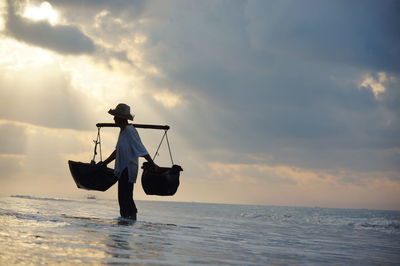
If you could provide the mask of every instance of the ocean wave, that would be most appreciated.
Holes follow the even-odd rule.
[[[0,216],[5,216],[14,217],[18,220],[23,220],[27,221],[27,220],[41,223],[45,223],[54,224],[57,226],[63,225],[67,224],[62,220],[55,217],[47,216],[40,213],[32,214],[34,213],[25,213],[13,211],[12,210],[0,209]]]
[[[355,229],[356,228],[372,229],[376,229],[391,230],[389,231],[400,233],[400,223],[392,221],[393,222],[387,221],[382,221],[384,222],[376,223],[370,223],[366,222],[358,224],[354,224]]]
[[[35,200],[52,201],[61,201],[68,202],[73,201],[73,200],[57,198],[38,197],[34,196],[24,195],[11,195],[10,197],[16,198],[27,199]]]
[[[327,214],[328,215],[312,215],[271,212],[256,211],[254,212],[242,212],[238,215],[242,218],[260,222],[267,222],[303,225],[305,226],[310,225],[337,226],[349,227],[358,230],[373,230],[393,234],[400,234],[400,222],[389,217],[368,217],[360,218],[338,217]]]
[[[273,221],[282,220],[289,220],[294,215],[288,214],[275,214],[261,213],[257,212],[251,213],[241,212],[240,215],[241,217],[259,220],[275,220]]]

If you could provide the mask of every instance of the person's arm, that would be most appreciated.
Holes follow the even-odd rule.
[[[148,162],[149,162],[152,167],[157,168],[158,168],[158,165],[154,163],[154,162],[149,154],[145,154],[147,155],[141,156],[144,157],[147,161]]]
[[[139,157],[142,157],[146,159],[146,160],[153,169],[157,169],[159,168],[157,164],[156,165],[143,144],[137,131],[134,127],[131,127],[130,135],[129,135],[131,139],[135,153],[138,154]]]
[[[141,157],[144,157],[147,161],[148,162],[152,165],[154,165],[155,164],[150,155],[148,154],[145,155]]]
[[[102,162],[99,162],[100,165],[102,165],[106,166],[116,158],[116,150],[114,150],[108,158]]]

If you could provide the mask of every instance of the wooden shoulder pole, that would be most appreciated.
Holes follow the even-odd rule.
[[[132,125],[136,128],[153,129],[168,130],[171,128],[167,125],[157,125],[139,124],[130,124],[128,125]],[[97,123],[96,126],[99,127],[118,127],[116,124],[112,123]]]

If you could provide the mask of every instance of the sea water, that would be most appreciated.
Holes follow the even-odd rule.
[[[400,211],[359,210],[318,208],[258,206],[168,202],[138,201],[138,221],[134,222],[119,218],[117,201],[106,199],[69,199],[41,198],[29,196],[11,196],[0,199],[0,265],[77,264],[140,264],[163,265],[326,265],[400,265]]]

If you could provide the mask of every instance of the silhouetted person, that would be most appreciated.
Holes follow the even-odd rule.
[[[129,106],[120,102],[115,109],[111,109],[107,112],[114,116],[115,124],[120,128],[120,132],[116,148],[107,159],[98,164],[106,165],[115,159],[115,166],[114,173],[119,180],[118,183],[118,198],[120,209],[120,214],[122,217],[136,220],[137,214],[137,209],[133,199],[133,193],[134,183],[136,182],[138,171],[138,157],[143,157],[154,167],[158,167],[153,161],[143,144],[136,129],[132,125],[128,125],[128,120],[133,120],[134,116],[131,115]]]

